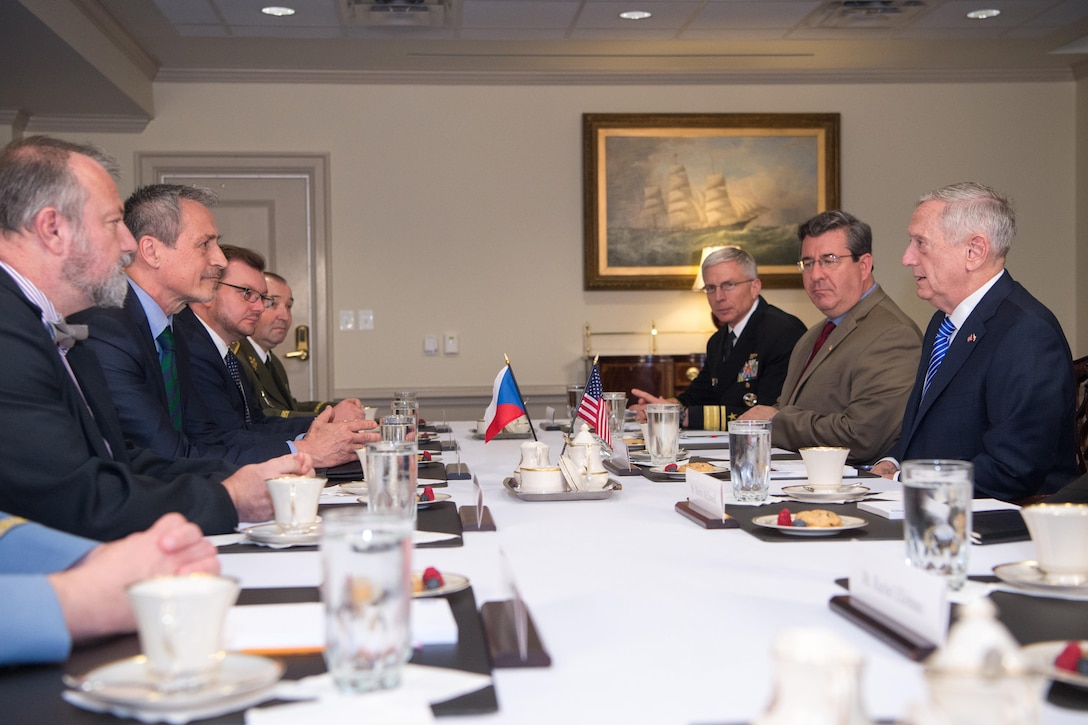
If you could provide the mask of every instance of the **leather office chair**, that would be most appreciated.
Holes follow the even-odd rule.
[[[1073,361],[1076,385],[1076,412],[1075,417],[1077,452],[1078,463],[1082,472],[1088,473],[1088,356]]]

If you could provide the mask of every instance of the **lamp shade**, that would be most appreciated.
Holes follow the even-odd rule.
[[[702,274],[702,264],[711,253],[715,251],[723,248],[723,246],[712,246],[708,247],[703,247],[694,284],[692,289],[701,293],[705,284]]]

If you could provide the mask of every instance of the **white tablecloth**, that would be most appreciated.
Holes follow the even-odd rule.
[[[777,633],[787,626],[820,626],[832,630],[864,653],[866,661],[863,684],[865,708],[873,719],[903,717],[911,704],[926,697],[920,667],[828,609],[828,599],[843,592],[833,581],[848,575],[853,547],[881,547],[891,560],[901,561],[903,542],[809,541],[766,543],[740,530],[704,530],[673,511],[674,504],[686,497],[684,483],[656,483],[641,477],[622,477],[623,489],[604,501],[525,502],[508,493],[501,484],[518,463],[521,440],[495,440],[485,445],[467,434],[473,423],[453,423],[463,460],[477,476],[499,531],[465,533],[463,548],[415,549],[414,570],[431,566],[470,577],[478,604],[511,596],[503,572],[511,570],[554,663],[547,669],[497,669],[493,674],[501,710],[493,715],[457,718],[457,723],[640,723],[745,722],[764,711],[773,689],[772,644]],[[993,565],[1032,558],[1031,542],[971,548],[970,573],[989,574]],[[247,568],[283,553],[223,556],[225,570],[247,580]],[[1083,714],[1045,706],[1044,723],[1081,722]],[[447,491],[461,504],[472,504],[472,481],[450,481]],[[558,432],[538,432],[555,461],[563,442]],[[877,489],[899,485],[882,480],[865,484]],[[454,455],[445,452],[443,462],[454,462]],[[309,576],[298,585],[314,585]]]

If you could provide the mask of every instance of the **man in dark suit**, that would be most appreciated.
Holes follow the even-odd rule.
[[[125,437],[139,446],[151,449],[165,457],[217,457],[239,464],[258,462],[297,450],[309,453],[317,465],[329,465],[330,456],[339,463],[355,458],[339,455],[340,441],[360,442],[361,438],[348,422],[314,423],[317,433],[304,442],[292,440],[308,430],[308,421],[286,427],[234,425],[234,418],[218,415],[215,406],[202,395],[194,377],[189,340],[180,331],[177,314],[189,303],[213,300],[227,261],[218,243],[219,231],[209,208],[217,199],[207,190],[180,185],[158,184],[138,188],[126,202],[126,222],[138,240],[135,256],[128,268],[129,286],[123,309],[92,308],[73,318],[89,327],[88,345],[96,352],[119,412]]]
[[[0,347],[4,352],[0,366],[0,412],[7,422],[0,443],[0,510],[75,534],[109,541],[150,527],[163,514],[177,510],[210,534],[230,532],[242,520],[265,520],[273,515],[265,481],[277,475],[312,471],[308,456],[287,456],[240,469],[219,460],[167,460],[145,449],[128,447],[94,353],[77,341],[86,331],[68,327],[63,317],[93,305],[119,306],[128,288],[121,263],[135,251],[135,240],[124,225],[122,205],[110,172],[117,164],[96,149],[44,137],[35,137],[13,142],[0,151]]]
[[[178,335],[184,337],[188,343],[195,384],[201,396],[212,412],[214,418],[225,426],[290,436],[306,433],[306,437],[293,444],[309,449],[317,467],[333,466],[357,459],[356,450],[368,441],[380,439],[375,422],[365,420],[361,404],[355,399],[344,400],[311,419],[283,418],[264,415],[259,397],[242,371],[242,364],[231,350],[231,344],[252,333],[259,318],[271,301],[263,275],[264,257],[249,249],[224,245],[222,249],[228,261],[216,295],[211,301],[194,303],[175,317]]]
[[[262,314],[253,333],[235,342],[231,348],[242,364],[242,368],[259,397],[261,406],[266,415],[281,417],[312,417],[330,404],[323,401],[298,401],[292,393],[287,373],[282,361],[273,353],[273,348],[284,342],[293,322],[292,310],[294,303],[293,293],[286,279],[280,275],[266,270],[264,274],[268,293],[273,302]]]
[[[908,402],[899,441],[873,471],[891,477],[902,460],[925,458],[961,459],[974,463],[975,495],[1013,501],[1058,490],[1078,475],[1074,437],[1074,382],[1071,353],[1062,330],[1054,315],[1005,271],[1005,260],[1015,234],[1015,215],[1007,199],[989,187],[969,182],[947,186],[924,195],[915,208],[908,231],[909,241],[902,263],[912,269],[919,296],[938,308],[928,327],[914,387]]]
[[[705,292],[713,314],[722,325],[708,341],[705,364],[696,379],[676,400],[687,409],[684,424],[690,428],[725,430],[728,422],[757,404],[773,405],[780,393],[793,347],[806,328],[799,319],[767,303],[760,295],[761,285],[755,259],[740,247],[727,246],[708,254],[701,267]],[[636,410],[651,402],[670,402],[638,389],[631,391],[638,399]]]

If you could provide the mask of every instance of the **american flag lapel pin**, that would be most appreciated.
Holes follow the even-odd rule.
[[[967,339],[968,342],[972,342],[976,341],[977,337],[975,334],[970,334]]]

